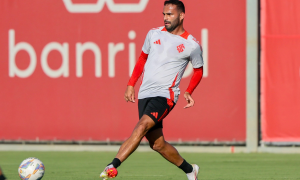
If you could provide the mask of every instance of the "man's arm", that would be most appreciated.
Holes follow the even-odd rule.
[[[148,54],[146,54],[142,51],[140,56],[136,64],[130,79],[127,85],[127,87],[124,98],[125,98],[126,101],[135,102],[135,94],[134,87],[139,78],[143,72],[145,64],[147,60],[148,56]]]
[[[203,67],[199,67],[201,68],[194,68],[194,73],[190,81],[190,83],[184,95],[185,98],[188,103],[184,108],[188,108],[194,106],[195,101],[193,99],[191,96],[191,95],[200,82],[202,78],[203,74]]]

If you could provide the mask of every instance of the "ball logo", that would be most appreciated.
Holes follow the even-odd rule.
[[[150,0],[142,0],[138,3],[116,3],[115,4],[113,0],[98,0],[97,3],[73,3],[72,0],[63,0],[63,2],[67,10],[71,13],[97,13],[101,12],[105,4],[106,4],[109,10],[114,13],[138,13],[143,12],[147,5],[149,1]]]

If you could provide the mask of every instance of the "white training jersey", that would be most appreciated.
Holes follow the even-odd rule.
[[[178,96],[180,93],[179,85],[189,60],[194,68],[199,68],[203,65],[202,50],[200,46],[198,41],[191,35],[186,31],[181,35],[174,35],[168,32],[163,25],[163,27],[155,28],[149,31],[146,37],[142,50],[146,54],[148,54],[148,58],[145,65],[142,79],[142,83],[138,95],[138,99],[142,99],[150,97],[154,97],[158,96],[165,97],[171,99],[176,103],[178,99]]]

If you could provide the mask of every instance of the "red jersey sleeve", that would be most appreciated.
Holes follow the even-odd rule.
[[[146,54],[142,51],[140,56],[136,64],[130,79],[127,85],[130,86],[135,86],[136,83],[143,72],[145,64],[147,60],[148,56],[148,54]]]
[[[191,94],[193,93],[193,92],[200,82],[202,78],[203,74],[203,67],[199,67],[201,68],[194,68],[194,73],[192,77],[189,85],[186,91],[187,92]]]

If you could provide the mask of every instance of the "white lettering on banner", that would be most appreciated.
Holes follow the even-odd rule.
[[[71,13],[99,13],[103,8],[106,2],[107,5],[109,10],[114,13],[138,13],[143,12],[147,5],[149,0],[142,0],[138,3],[116,3],[115,4],[113,0],[98,0],[97,3],[78,3],[74,4],[71,0],[63,0],[63,2],[67,10]]]
[[[80,43],[76,43],[76,76],[78,77],[82,77],[83,75],[83,64],[82,60],[83,54],[86,50],[90,50],[94,53],[95,59],[95,76],[97,77],[101,77],[102,75],[102,65],[101,52],[99,48],[95,43],[91,42],[87,42],[83,44]]]
[[[26,78],[30,76],[34,71],[36,67],[37,61],[37,59],[35,51],[33,47],[29,44],[25,42],[20,42],[16,44],[15,43],[15,31],[13,30],[9,30],[9,77],[15,77],[15,75],[21,78]],[[29,54],[30,60],[29,66],[24,70],[20,70],[17,66],[15,61],[16,55],[20,50],[24,50],[25,51]]]
[[[9,77],[15,77],[26,78],[31,76],[34,72],[37,64],[37,60],[36,53],[34,49],[29,43],[25,42],[20,42],[15,45],[15,30],[11,29],[8,34],[9,34]],[[69,77],[69,44],[67,43],[60,44],[56,42],[49,42],[43,49],[41,55],[41,63],[42,69],[46,75],[52,78],[65,77]],[[76,45],[76,77],[79,78],[83,76],[83,55],[85,51],[89,50],[93,52],[95,56],[95,77],[99,78],[102,77],[102,57],[101,51],[99,47],[96,43],[92,42],[86,42],[82,44],[78,42]],[[125,43],[121,42],[115,44],[111,42],[108,45],[108,76],[112,78],[115,77],[116,56],[118,52],[125,50]],[[203,52],[204,68],[204,72],[203,77],[208,77],[208,29],[202,29],[201,34],[201,41]],[[54,50],[58,51],[62,57],[62,66],[58,69],[54,70],[49,67],[47,58],[49,53]],[[25,70],[21,70],[17,67],[16,62],[16,57],[17,53],[22,50],[26,51],[29,54],[30,60],[29,66]],[[136,60],[136,45],[134,42],[130,42],[128,45],[129,49],[128,54],[128,58],[129,67],[128,71],[130,77],[135,66]],[[190,63],[189,64],[183,76],[183,78],[189,77],[193,73],[193,68]],[[131,30],[128,34],[128,39],[133,40],[137,37],[135,31]]]
[[[203,51],[202,55],[203,53],[203,59],[204,63],[203,70],[203,77],[208,77],[208,29],[202,29],[201,32],[201,46]],[[189,77],[192,73],[193,72],[193,68],[191,64],[192,63],[189,63],[184,73],[183,78]]]
[[[68,43],[63,43],[63,45],[60,44],[56,42],[52,42],[48,44],[47,44],[42,51],[41,56],[41,64],[43,71],[44,69],[45,74],[52,78],[57,78],[61,76],[66,77],[70,76],[69,75],[69,52],[68,54],[69,48]],[[48,64],[47,58],[50,52],[54,50],[57,50],[62,56],[62,64],[60,68],[56,70],[51,69]]]
[[[134,69],[136,62],[136,55],[135,57],[136,51],[136,47],[135,43],[129,43],[129,75],[130,77]],[[131,30],[130,32],[129,30],[128,36],[130,40],[134,40],[136,38],[136,34],[135,31]]]
[[[115,45],[114,43],[109,43],[108,46],[108,62],[109,60],[108,65],[109,65],[108,67],[109,77],[115,77],[115,58],[116,54],[120,51],[123,51],[124,49],[124,43],[119,43]]]
[[[135,57],[136,50],[135,52],[136,47],[135,43],[129,43],[129,76],[131,76],[135,66],[136,62],[136,55]]]
[[[208,61],[208,29],[202,29],[201,34],[201,43],[203,51],[203,59],[204,63],[203,72],[203,77],[208,77],[208,71],[209,73],[208,68],[209,66]]]

